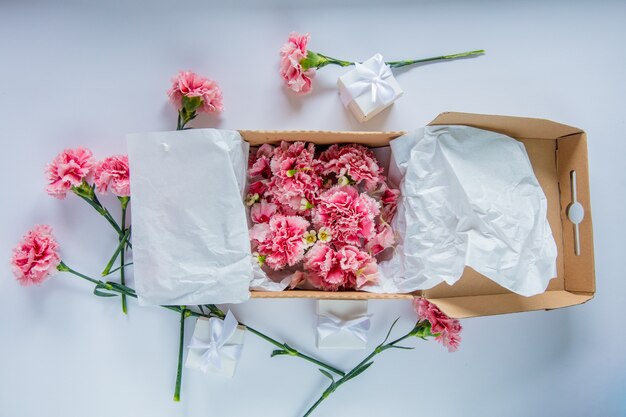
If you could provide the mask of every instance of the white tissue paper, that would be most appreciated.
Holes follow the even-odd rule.
[[[363,288],[368,291],[397,293],[428,289],[442,282],[454,284],[461,276],[466,265],[519,295],[529,296],[544,292],[550,279],[556,276],[556,246],[547,218],[547,200],[535,176],[523,144],[505,135],[466,126],[428,126],[391,141],[392,157],[389,175],[391,181],[398,183],[402,196],[392,225],[399,236],[399,242],[392,257],[379,265],[382,276],[377,284]]]
[[[133,261],[135,283],[140,305],[192,305],[243,302],[249,298],[249,284],[252,277],[252,268],[246,211],[243,201],[246,179],[249,146],[236,131],[208,129],[195,129],[180,131],[127,135],[131,180]]]

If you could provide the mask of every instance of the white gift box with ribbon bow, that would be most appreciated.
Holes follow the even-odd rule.
[[[367,344],[367,336],[370,326],[370,320],[371,314],[367,314],[368,305],[366,300],[317,300],[317,307],[318,318],[317,329],[317,347],[321,349],[364,349]]]
[[[229,310],[224,320],[213,318],[208,319],[201,317],[197,319],[193,335],[188,348],[188,353],[185,367],[199,370],[205,373],[211,373],[229,377],[233,376],[242,350],[245,333],[244,327],[240,325]]]
[[[344,106],[348,108],[360,122],[367,121],[389,106],[404,93],[393,75],[390,67],[384,63],[384,59],[379,53],[370,58],[362,63],[355,63],[355,68],[342,76],[338,80],[339,94]]]

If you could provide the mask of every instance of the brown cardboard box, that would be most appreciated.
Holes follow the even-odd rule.
[[[452,286],[443,283],[431,289],[410,294],[378,294],[354,291],[346,292],[333,292],[294,290],[278,292],[252,292],[253,298],[373,299],[409,299],[417,295],[422,295],[435,303],[450,316],[460,318],[565,307],[583,303],[591,299],[595,292],[594,256],[588,173],[588,166],[586,134],[580,129],[542,119],[460,113],[442,113],[430,125],[466,125],[498,132],[512,137],[522,142],[525,146],[535,173],[546,195],[548,203],[548,219],[558,248],[557,265],[557,277],[551,281],[546,292],[532,297],[521,296],[507,290],[468,267],[458,282]],[[297,140],[309,141],[319,144],[346,143],[359,143],[373,147],[388,145],[389,141],[403,134],[403,132],[340,132],[318,131],[241,131],[242,137],[253,145]],[[577,183],[577,199],[583,206],[585,213],[583,221],[579,224],[580,254],[575,254],[574,226],[567,217],[567,208],[572,203],[571,171],[576,171]]]

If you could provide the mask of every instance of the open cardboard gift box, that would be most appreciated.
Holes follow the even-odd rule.
[[[501,133],[517,139],[524,144],[530,159],[534,172],[546,195],[548,204],[548,219],[558,248],[557,265],[557,277],[552,280],[544,293],[529,297],[518,295],[507,290],[467,266],[459,281],[452,286],[443,283],[431,289],[408,294],[380,294],[354,291],[344,292],[334,292],[291,290],[273,292],[253,291],[251,297],[258,298],[368,299],[409,299],[417,295],[421,295],[433,302],[449,315],[458,318],[489,315],[565,307],[583,303],[591,299],[595,292],[594,257],[588,171],[587,143],[585,133],[577,128],[542,119],[457,113],[442,113],[430,125],[465,125]],[[311,141],[317,144],[358,143],[372,147],[387,146],[391,140],[405,132],[341,132],[317,131],[239,131],[243,138],[253,146],[265,143],[277,143],[283,140]],[[573,200],[572,178],[576,179],[577,200],[584,208],[584,217],[579,226],[579,254],[576,253],[575,226],[568,217],[567,211]]]

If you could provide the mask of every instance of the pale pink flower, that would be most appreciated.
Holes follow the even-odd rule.
[[[422,297],[418,297],[413,299],[413,306],[420,320],[427,320],[431,325],[431,333],[435,335],[435,339],[446,347],[452,352],[457,350],[461,341],[461,335],[462,327],[459,321],[448,316],[444,313],[434,304]]]
[[[221,89],[215,81],[198,75],[191,71],[180,71],[172,80],[172,86],[167,93],[173,105],[178,109],[182,108],[182,97],[202,97],[202,104],[198,110],[205,113],[220,112],[223,110]]]
[[[380,276],[376,260],[373,258],[361,268],[357,271],[356,284],[356,288],[359,289],[368,284],[374,284],[378,283]]]
[[[271,269],[278,270],[288,266],[292,266],[299,262],[303,259],[306,244],[302,239],[309,226],[309,222],[302,217],[298,216],[287,216],[280,214],[276,214],[271,217],[268,226],[269,230],[258,228],[257,226],[267,224],[263,223],[253,226],[253,230],[257,228],[250,236],[258,241],[257,249],[259,253],[266,256],[265,262]]]
[[[253,222],[258,223],[269,223],[270,219],[276,212],[277,208],[275,204],[269,203],[265,200],[261,200],[260,202],[253,205],[250,212],[250,216]]]
[[[57,155],[53,161],[48,165],[46,170],[48,183],[46,190],[48,194],[60,199],[64,199],[73,186],[79,186],[82,182],[90,180],[95,162],[91,151],[82,147],[74,149],[67,149]]]
[[[344,178],[350,181],[354,184],[360,184],[362,181],[366,190],[371,191],[381,182],[385,180],[382,176],[383,168],[379,166],[377,161],[372,151],[365,146],[356,144],[340,145],[334,145],[331,146],[320,155],[320,159],[324,164],[324,175],[334,174],[339,178]]]
[[[375,236],[368,242],[366,246],[372,255],[376,255],[378,254],[387,248],[392,247],[395,242],[395,238],[394,233],[391,227],[388,223],[381,223],[377,228],[377,232]]]
[[[125,197],[130,196],[130,175],[128,157],[127,155],[117,155],[105,159],[98,164],[94,176],[94,182],[99,192],[106,192],[109,188],[113,194],[119,197]]]
[[[298,270],[292,275],[291,280],[289,286],[290,290],[295,288],[302,283],[306,281],[306,274],[302,271]]]
[[[13,273],[21,285],[26,286],[35,284],[39,284],[55,271],[61,260],[57,252],[58,245],[51,234],[52,230],[50,226],[46,225],[36,225],[32,230],[27,233],[13,250],[13,254],[10,262],[12,266]]]
[[[357,277],[359,270],[367,264],[371,259],[369,255],[361,250],[356,246],[348,245],[343,246],[337,250],[327,244],[318,242],[309,250],[305,256],[304,266],[310,274],[309,281],[315,286],[324,290],[335,291],[341,289],[355,288],[357,284]]]
[[[315,74],[315,69],[311,68],[303,70],[301,62],[307,55],[307,44],[310,38],[310,34],[300,35],[296,32],[292,32],[289,37],[288,41],[281,47],[280,52],[281,59],[280,64],[280,74],[286,83],[287,87],[296,93],[305,94],[311,91],[312,84],[312,78]]]
[[[352,186],[335,186],[321,194],[314,210],[313,220],[317,228],[326,227],[331,231],[333,242],[360,245],[363,238],[367,242],[375,236],[375,218],[379,213],[379,203],[364,193],[359,194],[358,190]]]

